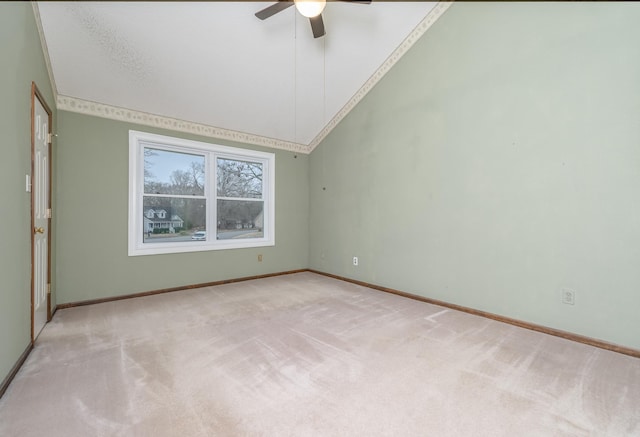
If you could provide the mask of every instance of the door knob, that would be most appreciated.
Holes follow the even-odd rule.
[[[42,227],[38,227],[34,228],[34,233],[38,233],[43,234],[44,232],[44,228]]]

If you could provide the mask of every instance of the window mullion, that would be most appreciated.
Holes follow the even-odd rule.
[[[265,200],[262,198],[253,198],[233,197],[226,197],[220,196],[216,198],[219,200],[228,200],[243,201],[247,201],[262,202]]]
[[[205,199],[206,201],[206,195],[177,195],[165,194],[147,193],[143,193],[142,196],[145,197],[169,198],[174,198],[195,199]]]
[[[215,244],[217,241],[216,237],[217,233],[217,196],[216,183],[217,179],[216,164],[216,152],[210,152],[207,157],[209,161],[208,164],[208,180],[205,189],[207,194],[208,212],[208,226],[207,224],[209,242]]]

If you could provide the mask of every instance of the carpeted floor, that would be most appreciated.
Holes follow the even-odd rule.
[[[310,273],[297,274],[62,310],[43,330],[31,355],[0,402],[0,436],[44,436],[419,436],[640,436],[640,363],[638,359],[432,305],[422,303]]]

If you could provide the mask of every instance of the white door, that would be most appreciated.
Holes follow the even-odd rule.
[[[50,199],[50,114],[34,83],[32,90],[32,146],[33,150],[32,197],[32,222],[33,226],[32,269],[32,340],[36,339],[44,326],[49,316],[48,291],[48,285],[50,281],[49,257]]]

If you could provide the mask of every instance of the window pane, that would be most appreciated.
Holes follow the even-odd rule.
[[[251,198],[262,199],[263,174],[263,167],[261,163],[218,158],[217,161],[217,195],[221,197]]]
[[[205,156],[175,152],[145,147],[144,152],[144,194],[200,195],[204,195],[205,167]]]
[[[143,221],[143,243],[194,241],[201,241],[206,240],[206,234],[202,235],[199,231],[206,231],[206,199],[178,198],[168,198],[149,196],[144,196],[143,209],[144,216]]]
[[[259,201],[217,200],[217,239],[260,238],[264,236],[263,228],[264,224],[264,201]]]

